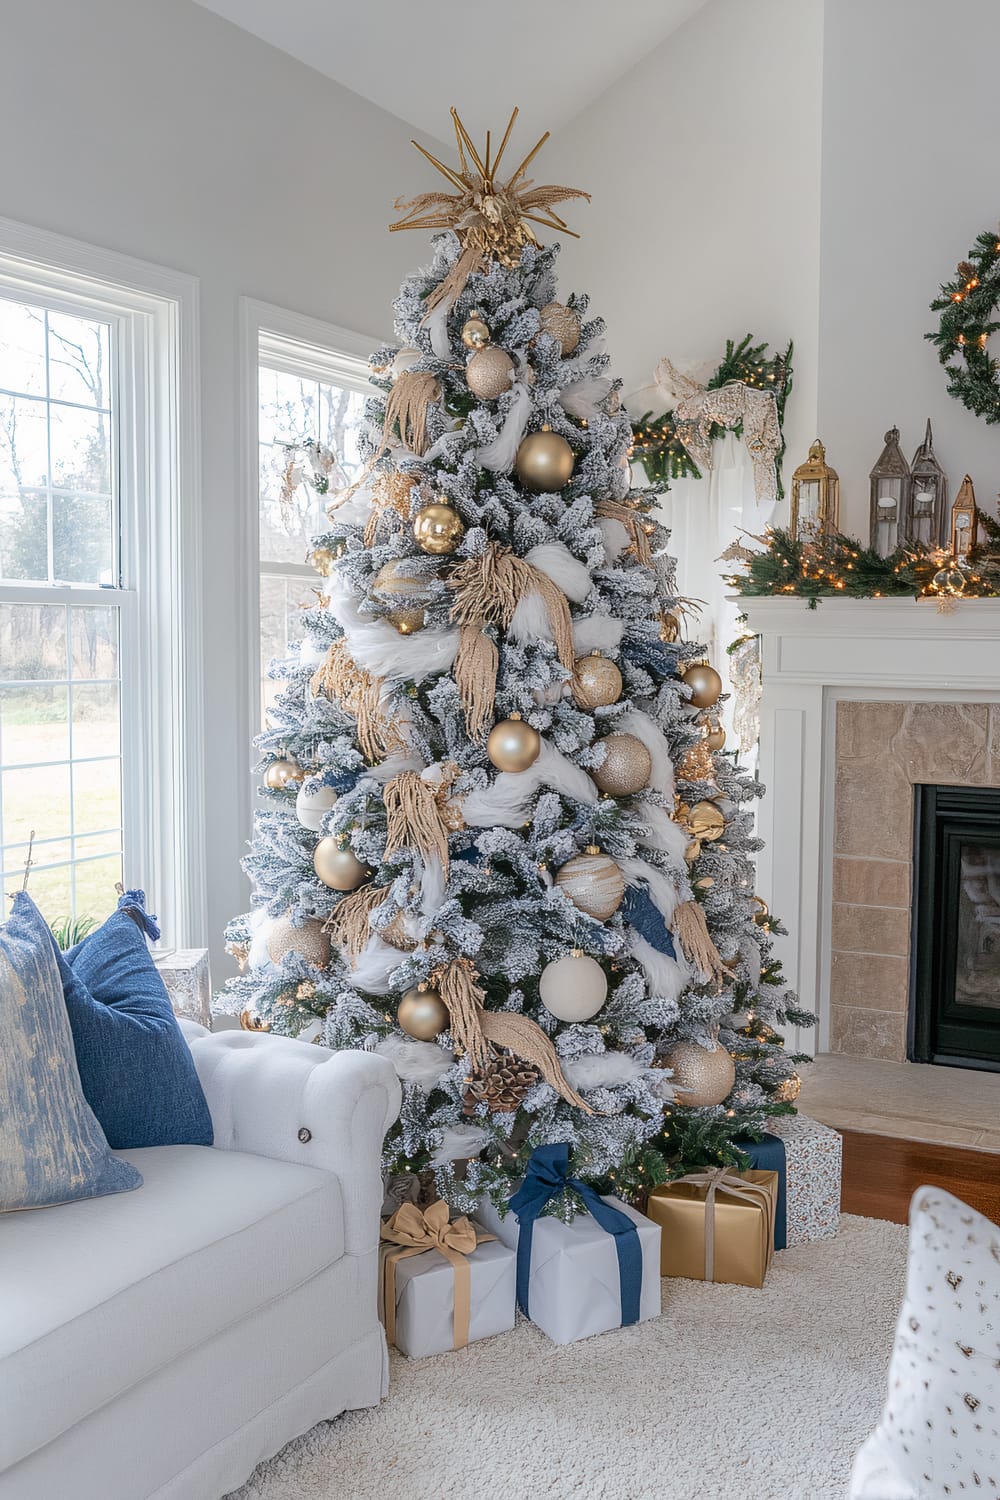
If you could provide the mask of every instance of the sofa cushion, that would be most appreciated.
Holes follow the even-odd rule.
[[[51,934],[40,912],[25,891],[16,893],[8,921],[0,923],[0,1214],[135,1189],[143,1180],[132,1166],[111,1154],[106,1137],[85,1098],[76,1061]],[[5,1294],[5,1277],[0,1266],[0,1298]]]
[[[210,1148],[182,1146],[136,1150],[125,1155],[146,1180],[139,1193],[54,1207],[46,1213],[0,1217],[0,1472],[165,1364],[311,1278],[344,1255],[343,1201],[337,1177],[314,1168]],[[336,1310],[317,1309],[317,1316],[337,1317]]]
[[[58,959],[84,1093],[114,1150],[185,1144],[212,1145],[212,1121],[188,1046],[179,1029],[166,988],[154,964],[139,922],[148,921],[139,891],[129,891],[106,922]]]

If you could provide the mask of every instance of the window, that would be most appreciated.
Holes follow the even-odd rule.
[[[316,602],[317,573],[307,559],[311,538],[328,527],[322,499],[310,484],[300,483],[291,488],[285,482],[290,445],[317,444],[333,453],[335,462],[329,476],[330,492],[348,485],[360,474],[363,465],[358,446],[366,394],[370,392],[367,361],[355,353],[342,351],[343,342],[367,343],[335,329],[327,334],[341,344],[325,346],[261,328],[258,341],[258,405],[257,420],[260,580],[259,725],[281,685],[266,678],[269,662],[286,654],[289,643],[300,638],[299,613]]]
[[[190,536],[196,536],[197,461],[192,358],[196,337],[196,305],[190,279],[0,220],[0,881],[7,892],[20,885],[34,832],[29,890],[51,923],[100,921],[116,906],[115,882],[146,886],[170,941],[201,941],[203,925],[198,775],[192,771],[200,689],[185,664],[189,651],[199,657],[200,609],[185,602],[186,649],[177,651],[178,581],[192,565]]]

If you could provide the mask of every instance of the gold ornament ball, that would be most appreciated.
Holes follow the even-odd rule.
[[[473,314],[464,324],[461,333],[462,341],[466,348],[479,350],[485,348],[491,342],[491,331],[483,319],[477,314]]]
[[[546,426],[526,436],[519,445],[515,460],[517,475],[524,488],[533,493],[553,493],[563,488],[573,475],[574,457],[569,442]]]
[[[704,841],[713,841],[721,837],[725,830],[725,817],[714,801],[704,800],[696,803],[691,807],[687,820],[687,825],[692,835],[697,839]]]
[[[729,1052],[721,1045],[710,1051],[693,1041],[680,1041],[657,1064],[672,1070],[673,1076],[670,1081],[678,1096],[678,1103],[686,1107],[704,1107],[720,1104],[729,1096],[735,1081],[735,1063]]]
[[[319,840],[313,854],[314,870],[321,882],[331,889],[346,892],[353,891],[362,885],[371,875],[370,869],[358,859],[349,845],[342,844],[334,837],[327,835]]]
[[[665,611],[660,614],[660,640],[665,643],[673,643],[679,638],[680,628],[677,617],[672,613]]]
[[[577,702],[584,709],[591,709],[616,703],[621,695],[623,683],[621,673],[616,664],[596,650],[591,654],[577,659],[574,669],[573,692]]]
[[[267,788],[271,790],[282,790],[293,784],[300,782],[304,776],[303,770],[293,758],[289,757],[276,760],[267,767],[264,776],[264,781]]]
[[[611,734],[598,743],[604,744],[606,751],[605,758],[600,766],[590,772],[592,778],[600,790],[614,796],[622,796],[634,793],[647,786],[652,772],[652,761],[648,749],[636,736],[626,733]]]
[[[714,727],[707,730],[704,736],[704,744],[710,751],[715,752],[721,751],[725,745],[726,735],[724,727],[717,722]]]
[[[753,919],[756,924],[763,927],[769,919],[769,908],[767,903],[758,895],[754,895],[751,899],[758,909],[753,915]]]
[[[689,706],[701,709],[710,708],[717,702],[723,687],[722,679],[716,670],[707,663],[691,663],[681,668],[683,679],[692,690],[692,695],[689,701]]]
[[[624,876],[614,860],[593,844],[582,853],[572,857],[556,873],[554,882],[578,909],[597,920],[605,921],[611,917],[621,904],[625,891]]]
[[[439,502],[433,502],[419,509],[413,521],[413,535],[419,547],[425,552],[435,555],[449,554],[455,551],[461,541],[465,528],[456,511],[449,505]]]
[[[538,731],[515,714],[493,726],[487,740],[487,755],[497,770],[516,773],[526,771],[537,760],[541,747],[541,739]]]
[[[417,1040],[432,1041],[449,1027],[450,1018],[448,1010],[437,990],[427,985],[418,985],[406,991],[401,998],[397,1010],[398,1024],[406,1034]]]
[[[421,609],[390,611],[385,617],[386,621],[395,628],[400,635],[404,636],[414,633],[423,629],[426,623],[425,612]]]
[[[322,546],[312,550],[308,555],[308,562],[323,576],[329,576],[333,571],[336,559],[334,552],[328,547]]]
[[[474,395],[483,400],[493,400],[511,389],[514,372],[514,361],[505,350],[492,346],[480,350],[473,355],[466,368],[467,384]]]
[[[798,1098],[801,1088],[801,1079],[796,1073],[783,1080],[772,1093],[772,1098],[779,1102],[793,1103]]]
[[[419,560],[404,557],[392,560],[381,567],[372,581],[372,590],[389,597],[405,596],[429,597],[431,580],[424,574],[417,571]]]
[[[540,332],[550,335],[560,345],[562,356],[567,357],[574,353],[580,342],[581,329],[580,320],[575,311],[557,302],[552,302],[542,308],[540,314]]]
[[[309,919],[303,925],[294,926],[286,916],[277,920],[268,933],[266,941],[267,952],[272,962],[277,963],[288,953],[295,953],[312,966],[320,968],[325,967],[330,957],[331,947],[330,938],[319,920]]]

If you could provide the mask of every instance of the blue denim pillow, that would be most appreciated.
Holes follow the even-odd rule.
[[[137,922],[149,922],[139,904],[141,893],[129,892],[117,912],[58,960],[84,1094],[114,1149],[183,1144],[213,1145],[212,1121],[191,1053],[174,1016],[169,997]]]
[[[19,891],[8,920],[0,925],[0,1211],[35,1208],[134,1189],[144,1180],[134,1167],[111,1154],[107,1141],[83,1093],[49,928],[30,897]]]

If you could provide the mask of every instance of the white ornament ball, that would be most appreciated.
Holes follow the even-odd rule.
[[[403,347],[394,357],[388,369],[393,380],[412,368],[422,357],[420,349],[411,347]]]
[[[323,785],[316,791],[310,792],[304,785],[299,791],[296,798],[296,812],[298,820],[303,826],[313,831],[320,831],[324,815],[331,810],[338,800],[338,795],[333,788]]]
[[[539,981],[539,992],[542,1003],[550,1013],[559,1020],[569,1023],[583,1023],[594,1017],[602,1008],[607,998],[607,979],[600,965],[588,955],[576,951],[547,965],[542,971]]]

